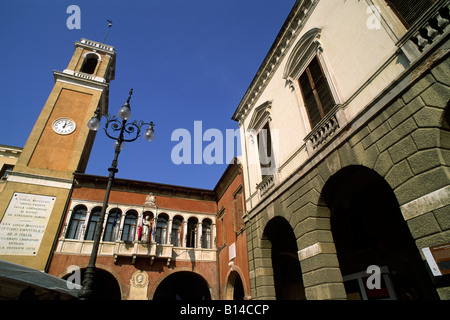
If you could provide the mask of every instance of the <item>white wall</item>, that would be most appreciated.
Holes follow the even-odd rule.
[[[261,180],[257,150],[257,140],[246,135],[255,108],[268,101],[272,101],[271,114],[271,127],[275,157],[279,170],[274,183],[278,184],[289,176],[309,158],[304,139],[311,130],[299,89],[292,91],[283,76],[287,61],[298,40],[308,31],[314,28],[322,29],[320,39],[323,50],[322,56],[329,74],[329,79],[335,87],[338,97],[338,104],[343,105],[343,112],[348,121],[356,115],[388,85],[405,70],[405,65],[395,54],[398,49],[394,38],[385,25],[374,29],[368,28],[368,19],[373,18],[372,14],[367,12],[370,1],[336,0],[320,0],[307,21],[290,44],[287,52],[283,55],[267,85],[253,104],[251,110],[240,124],[241,130],[242,157],[246,187],[247,209],[251,209],[260,200],[256,186]]]

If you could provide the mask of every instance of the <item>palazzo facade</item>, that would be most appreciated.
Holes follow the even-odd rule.
[[[387,1],[381,0],[347,1],[300,0],[296,3],[233,116],[240,126],[246,201],[245,221],[248,243],[250,279],[253,299],[450,299],[448,267],[450,242],[449,101],[450,97],[449,22],[449,1]],[[367,287],[367,280],[374,265],[383,283],[376,289]],[[435,249],[440,254],[430,256]]]

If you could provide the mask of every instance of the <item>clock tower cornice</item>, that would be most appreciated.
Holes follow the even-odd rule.
[[[112,46],[101,43],[83,38],[79,41],[75,42],[75,47],[77,48],[78,47],[83,48],[89,50],[94,50],[99,53],[104,54],[111,55],[111,56],[115,55],[115,48]]]
[[[99,91],[103,91],[109,87],[109,83],[103,78],[96,77],[94,76],[90,76],[80,72],[71,71],[66,69],[62,72],[54,70],[53,73],[55,82],[61,82],[76,85],[82,87]]]

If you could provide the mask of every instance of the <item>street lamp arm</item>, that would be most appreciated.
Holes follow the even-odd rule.
[[[146,125],[153,128],[154,125],[153,122],[148,123],[141,120],[139,121],[134,121],[130,123],[127,123],[127,120],[120,120],[114,115],[107,114],[105,116],[107,120],[104,129],[105,132],[108,137],[114,140],[122,142],[132,142],[136,140],[141,135],[142,127]]]

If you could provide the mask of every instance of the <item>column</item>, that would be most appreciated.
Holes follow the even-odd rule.
[[[70,209],[68,214],[66,218],[65,227],[65,228],[62,238],[66,238],[67,232],[69,228],[72,217],[73,209]],[[82,233],[84,234],[83,230]]]
[[[183,232],[183,236],[181,240],[181,244],[183,248],[186,248],[186,244],[187,230],[187,220],[184,219],[182,223]]]
[[[120,217],[120,221],[116,222],[117,225],[117,223],[119,224],[119,228],[117,236],[116,241],[121,240],[122,240],[122,236],[124,223],[126,218],[126,214],[123,210],[122,213]]]
[[[197,231],[196,229],[197,233],[196,246],[198,248],[202,248],[201,240],[202,238],[202,224],[200,221],[197,226]]]
[[[210,248],[212,249],[216,249],[216,238],[215,240],[216,234],[216,225],[213,223],[211,226],[211,231],[210,229],[211,237],[211,241]]]
[[[173,219],[170,216],[168,222],[167,226],[166,239],[166,244],[168,244],[168,246],[171,242],[172,226]]]
[[[88,208],[86,214],[85,221],[82,232],[81,236],[79,240],[85,240],[85,234],[87,230],[90,221],[90,217],[92,208]],[[71,211],[72,213],[72,210]]]

